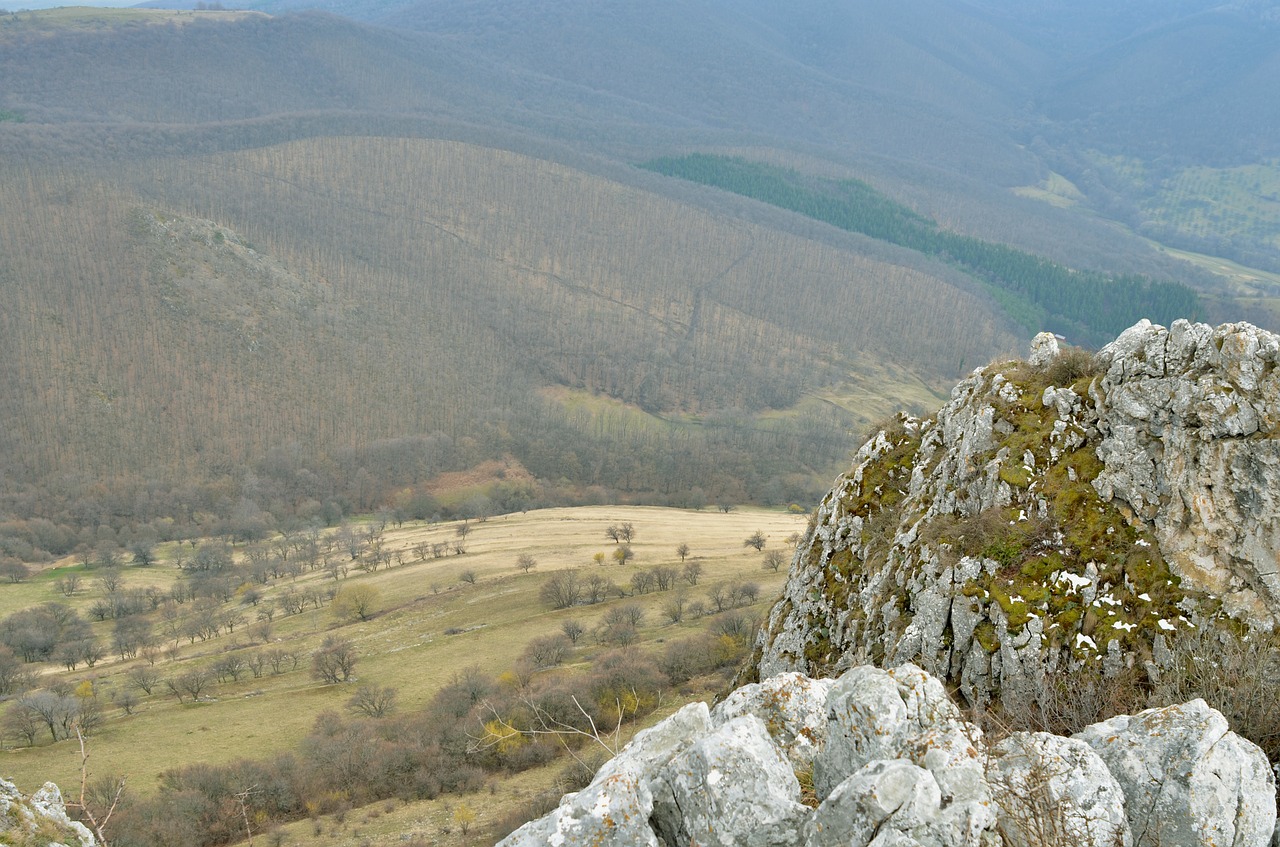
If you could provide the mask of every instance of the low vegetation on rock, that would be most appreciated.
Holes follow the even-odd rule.
[[[1197,671],[1197,663],[1219,659],[1226,668],[1240,665],[1242,655],[1263,674],[1273,667],[1280,594],[1273,575],[1279,511],[1274,504],[1280,412],[1280,338],[1244,323],[1210,327],[1178,320],[1168,330],[1143,321],[1092,356],[1040,335],[1028,361],[1000,362],[975,371],[935,416],[924,419],[901,416],[872,435],[817,512],[783,597],[774,608],[753,667],[761,679],[786,670],[836,674],[855,663],[914,661],[953,684],[972,706],[995,705],[1021,726],[1071,732],[1093,721],[1170,697],[1206,696],[1216,708],[1246,721],[1237,727],[1277,756],[1276,721],[1270,709],[1244,703]]]

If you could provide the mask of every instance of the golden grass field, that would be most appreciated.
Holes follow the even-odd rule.
[[[350,638],[359,649],[358,681],[397,687],[399,710],[411,710],[423,704],[459,670],[473,665],[497,674],[510,668],[530,638],[558,632],[564,619],[577,618],[589,630],[616,599],[554,612],[538,599],[539,588],[552,572],[564,569],[603,572],[621,586],[629,583],[632,573],[659,565],[679,565],[676,547],[684,542],[704,570],[698,586],[680,585],[690,600],[700,599],[717,581],[755,581],[762,589],[753,613],[762,614],[780,589],[787,573],[761,570],[764,554],[744,546],[744,540],[758,530],[769,538],[764,552],[782,548],[790,559],[788,537],[804,531],[805,516],[748,508],[727,513],[647,507],[598,506],[531,511],[472,523],[465,554],[416,561],[411,548],[420,541],[455,540],[457,523],[411,524],[386,529],[384,549],[404,551],[404,564],[366,574],[353,569],[343,585],[364,583],[378,588],[377,612],[369,621],[349,623],[337,620],[328,606],[273,620],[270,646],[310,651],[332,632]],[[342,710],[358,682],[324,686],[311,678],[306,656],[295,671],[212,686],[208,699],[180,704],[160,686],[130,716],[110,706],[106,723],[90,740],[92,773],[126,775],[130,792],[150,793],[164,770],[195,761],[217,763],[293,749],[323,710]],[[324,843],[398,843],[402,832],[437,832],[448,823],[451,798],[417,804],[383,804],[351,812],[343,823],[299,822],[289,842],[314,839],[317,824],[338,831]],[[80,760],[75,742],[46,743],[41,746],[8,748],[0,752],[0,773],[30,792],[48,778],[71,790],[78,786]],[[53,582],[77,566],[67,561],[22,584],[0,586],[0,616],[36,603],[58,600],[85,609],[102,594],[92,571],[83,572],[81,592],[69,600],[56,591]],[[206,642],[179,640],[176,656],[161,658],[156,666],[164,677],[179,674],[193,662],[211,660],[225,650],[249,647],[252,609],[246,609],[247,624]],[[658,611],[669,592],[654,592],[625,599],[647,607],[640,646],[692,634],[706,619],[668,625]],[[123,662],[110,655],[90,670],[46,672],[76,680],[91,679],[104,702],[127,685],[125,673],[143,659]],[[503,784],[497,795],[476,798],[470,803],[480,816],[470,836],[481,839],[486,822],[520,797],[521,785],[548,781],[550,775],[530,773]],[[181,577],[163,558],[155,567],[123,569],[126,586],[167,586]],[[624,522],[635,525],[634,559],[624,567],[613,562],[606,527]],[[267,598],[291,585],[298,589],[333,581],[322,570],[267,587]],[[587,637],[573,660],[586,663],[598,649]],[[518,554],[533,554],[537,566],[527,575],[515,565]],[[111,622],[93,623],[101,640],[109,643]],[[476,574],[475,585],[460,580],[468,569]],[[595,563],[596,553],[605,553],[605,565]]]

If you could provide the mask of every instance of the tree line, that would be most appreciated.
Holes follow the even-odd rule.
[[[685,157],[655,159],[640,166],[656,172],[713,186],[783,208],[852,232],[860,233],[951,262],[999,291],[996,299],[1014,319],[1033,332],[1047,329],[1064,333],[1084,343],[1101,344],[1143,317],[1165,325],[1178,317],[1196,318],[1202,310],[1195,291],[1177,282],[1152,280],[1146,276],[1073,269],[1011,247],[944,230],[933,221],[892,200],[863,181],[809,178],[795,171],[733,157],[693,153]]]

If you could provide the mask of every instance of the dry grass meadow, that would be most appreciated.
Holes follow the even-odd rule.
[[[509,669],[531,638],[556,633],[567,618],[577,618],[588,630],[617,599],[555,611],[539,600],[539,588],[556,571],[602,572],[620,586],[629,584],[632,573],[659,565],[680,565],[676,547],[685,543],[703,571],[698,585],[679,584],[690,601],[704,599],[709,587],[731,581],[758,583],[761,591],[752,613],[762,614],[781,588],[787,572],[761,569],[766,552],[782,550],[790,561],[789,537],[804,531],[805,516],[746,507],[726,513],[647,507],[597,506],[530,511],[471,523],[464,554],[419,560],[411,551],[420,542],[455,541],[458,523],[410,524],[385,530],[384,550],[402,551],[403,562],[368,574],[353,568],[340,585],[368,584],[378,590],[375,614],[366,622],[339,621],[328,605],[293,615],[275,614],[267,645],[249,635],[254,609],[245,607],[246,623],[209,641],[167,640],[155,667],[163,677],[176,676],[196,663],[212,661],[229,650],[288,648],[303,656],[297,670],[213,685],[201,701],[180,703],[160,685],[129,714],[109,704],[106,723],[90,738],[92,773],[125,775],[131,792],[151,793],[164,770],[195,761],[218,763],[294,749],[321,712],[342,709],[360,682],[397,687],[401,712],[422,706],[461,669],[476,666],[495,675]],[[453,807],[468,798],[451,797],[423,803],[388,803],[351,811],[343,820],[302,821],[285,828],[285,843],[398,844],[406,833],[439,838],[450,825]],[[0,772],[28,792],[51,779],[69,791],[78,787],[80,759],[74,741],[44,742],[32,747],[7,747],[0,754]],[[82,589],[70,600],[55,589],[54,582],[82,566],[65,561],[22,584],[0,586],[0,616],[33,604],[57,600],[85,610],[103,593],[92,570],[81,573]],[[310,676],[309,654],[326,636],[337,633],[352,640],[359,650],[358,681],[323,686]],[[467,839],[484,844],[486,826],[527,793],[549,785],[552,774],[536,771],[521,775],[468,802],[479,816]],[[126,674],[145,659],[121,661],[112,654],[87,671],[45,670],[47,680],[91,681],[104,704],[129,687]],[[658,612],[669,592],[653,592],[626,598],[647,608],[638,646],[642,649],[694,633],[707,619],[670,624]],[[168,586],[181,577],[161,548],[161,562],[149,568],[124,568],[125,586]],[[623,566],[614,562],[607,527],[625,522],[635,526],[634,558]],[[266,586],[264,601],[288,588],[332,587],[334,581],[321,570]],[[660,714],[707,692],[693,685],[676,693]],[[573,660],[585,664],[600,649],[587,637]],[[763,553],[745,546],[744,539],[759,531],[769,539]],[[532,554],[537,566],[525,574],[516,564],[520,553]],[[110,620],[92,624],[103,643],[110,643]],[[462,579],[466,571],[474,572],[474,585]]]

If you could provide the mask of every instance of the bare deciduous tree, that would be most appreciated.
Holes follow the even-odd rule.
[[[562,571],[555,574],[545,582],[540,590],[540,598],[554,609],[561,609],[568,608],[578,603],[582,596],[582,587],[575,572],[569,571]]]
[[[333,684],[349,681],[354,674],[357,657],[356,649],[351,641],[334,636],[327,636],[312,657],[312,673],[313,677],[327,684]]]
[[[561,630],[574,646],[576,645],[585,631],[581,622],[575,619],[564,620],[561,626]]]
[[[681,578],[691,586],[697,586],[702,572],[702,565],[695,561],[685,563],[681,573]]]
[[[347,704],[348,710],[373,718],[381,718],[391,713],[395,707],[397,689],[373,684],[360,686]]]

